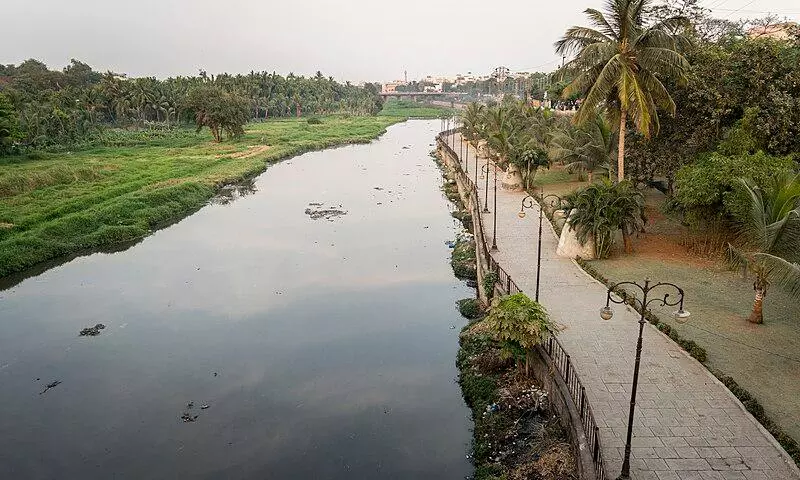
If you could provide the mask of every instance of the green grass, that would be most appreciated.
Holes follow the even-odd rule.
[[[379,115],[395,117],[412,118],[436,119],[444,116],[452,116],[454,112],[453,109],[426,104],[406,100],[388,99],[384,104],[383,108]]]
[[[206,130],[198,135],[188,128],[151,139],[140,132],[115,131],[109,134],[109,142],[115,146],[98,147],[76,152],[37,154],[0,159],[0,277],[23,270],[43,261],[89,249],[133,241],[143,237],[159,226],[184,217],[205,205],[220,186],[262,173],[268,164],[304,152],[342,144],[368,142],[382,133],[388,126],[402,119],[395,117],[324,117],[321,124],[309,125],[306,119],[287,119],[247,125],[245,134],[241,139],[215,144]]]

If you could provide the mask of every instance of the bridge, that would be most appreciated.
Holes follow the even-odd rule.
[[[467,93],[459,92],[396,92],[380,92],[379,94],[383,99],[394,98],[400,99],[405,98],[410,98],[415,101],[420,97],[426,98],[435,97],[450,97],[456,99],[467,95]]]

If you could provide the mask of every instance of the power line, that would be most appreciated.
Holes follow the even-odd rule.
[[[734,10],[729,14],[725,17],[725,19],[730,18],[733,14],[738,12],[755,2],[755,0],[751,0],[738,9]]]

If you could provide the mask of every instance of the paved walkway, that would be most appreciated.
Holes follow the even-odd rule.
[[[799,480],[800,472],[772,436],[752,417],[729,391],[700,364],[664,335],[648,323],[645,332],[638,391],[631,464],[633,480]],[[615,304],[615,317],[610,321],[600,320],[599,309],[605,305],[606,288],[583,272],[573,261],[555,256],[557,237],[546,223],[543,238],[540,299],[555,320],[565,327],[559,337],[577,369],[599,427],[603,454],[609,478],[615,478],[621,469],[625,440],[639,316],[634,310]],[[497,211],[497,250],[494,257],[523,291],[532,295],[535,290],[538,211],[534,208],[523,220],[517,216],[524,193],[502,191],[498,175]],[[492,240],[492,213],[482,215],[487,239]],[[469,148],[469,177],[474,179],[475,149]],[[484,195],[484,180],[479,178],[478,186],[481,199]],[[691,311],[691,292],[687,292],[686,310]],[[494,202],[490,178],[489,207]],[[461,149],[457,140],[454,149],[458,155]]]

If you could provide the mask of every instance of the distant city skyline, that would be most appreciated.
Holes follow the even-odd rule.
[[[246,73],[253,70],[310,76],[320,70],[324,75],[351,82],[384,82],[402,79],[407,70],[409,79],[419,79],[428,75],[449,76],[470,71],[477,75],[489,75],[498,64],[515,71],[551,71],[562,61],[553,51],[553,43],[572,25],[588,23],[582,11],[587,7],[602,8],[602,0],[540,4],[518,0],[475,2],[408,0],[392,7],[363,0],[334,3],[321,0],[298,2],[265,2],[234,0],[222,3],[205,0],[143,0],[136,2],[117,0],[5,0],[4,15],[8,20],[0,31],[0,64],[17,64],[29,58],[40,59],[53,69],[61,69],[74,57],[101,71],[109,70],[134,76],[157,76],[196,75],[201,68],[210,73]],[[722,18],[759,17],[771,12],[795,21],[800,17],[800,6],[793,0],[704,0],[700,2]]]

